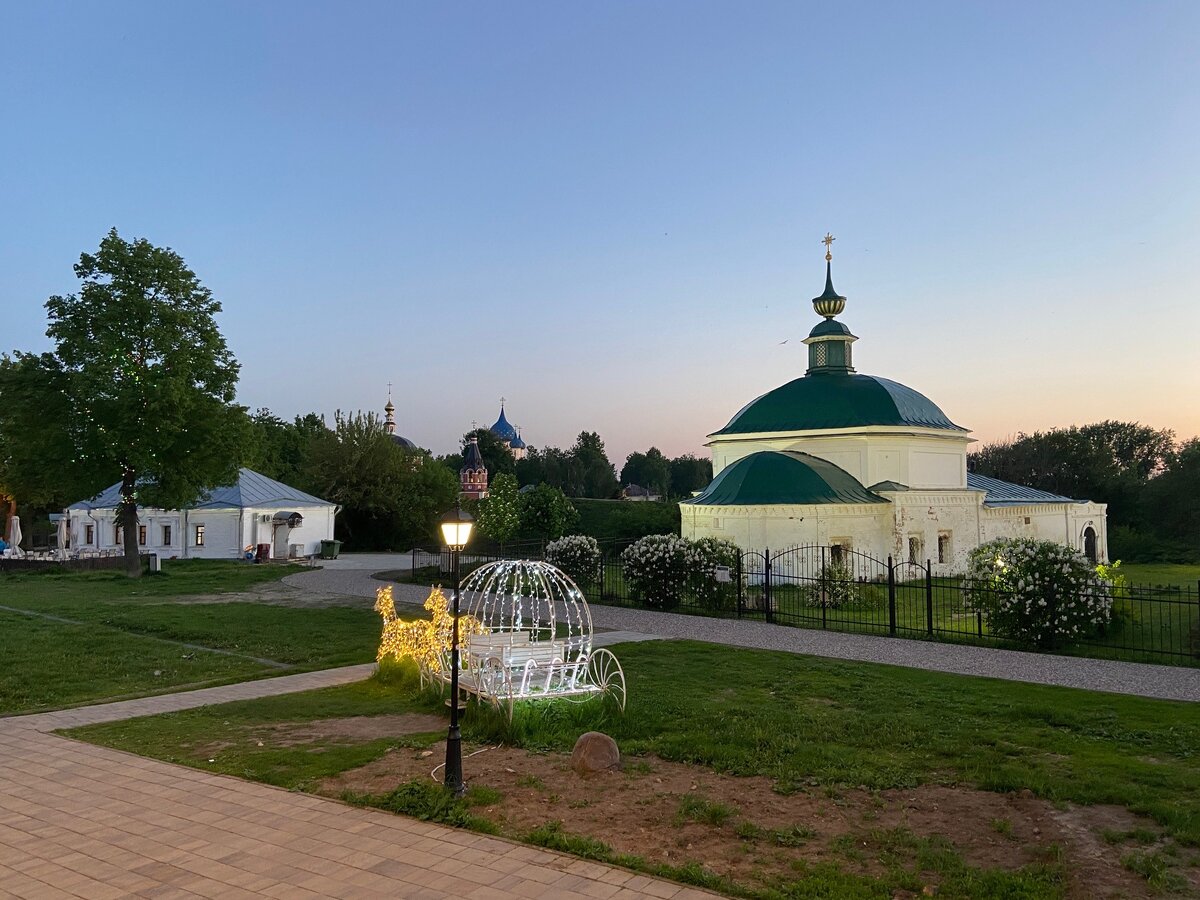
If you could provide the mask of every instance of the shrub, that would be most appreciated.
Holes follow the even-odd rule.
[[[647,605],[665,609],[674,609],[679,605],[690,581],[701,567],[700,556],[693,543],[677,535],[649,535],[638,540],[623,551],[621,557],[626,582],[634,596]]]
[[[1005,538],[983,544],[972,551],[964,586],[967,598],[972,607],[982,611],[993,633],[1042,647],[1050,647],[1096,632],[1108,622],[1112,613],[1113,597],[1111,585],[1102,580],[1085,557],[1061,543],[1024,538]]]
[[[736,605],[736,585],[731,582],[719,582],[716,578],[717,567],[737,568],[741,548],[727,540],[709,537],[692,542],[694,558],[694,568],[688,584],[689,592],[698,604],[708,609],[717,610],[730,608]]]
[[[1118,628],[1123,625],[1137,624],[1140,618],[1132,601],[1128,582],[1121,568],[1121,559],[1109,564],[1100,564],[1096,566],[1096,573],[1100,580],[1108,585],[1113,601],[1110,619],[1111,625]]]
[[[859,600],[859,586],[855,581],[848,565],[841,561],[832,561],[822,567],[818,582],[806,588],[803,595],[804,604],[812,607],[834,609],[854,604]]]
[[[582,589],[599,580],[601,573],[601,550],[595,538],[583,535],[570,535],[547,544],[545,550],[546,561],[563,571]]]

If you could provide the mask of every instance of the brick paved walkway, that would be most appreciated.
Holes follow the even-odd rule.
[[[64,711],[0,719],[0,897],[41,898],[289,898],[477,898],[481,900],[522,900],[526,898],[665,898],[701,900],[715,895],[545,850],[197,770],[78,742],[48,733],[52,729],[343,683],[365,677],[372,666],[358,666]]]

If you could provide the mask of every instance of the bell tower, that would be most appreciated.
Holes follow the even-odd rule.
[[[479,449],[477,436],[471,435],[464,454],[463,466],[460,470],[460,492],[463,497],[477,500],[486,497],[488,492],[488,474]]]

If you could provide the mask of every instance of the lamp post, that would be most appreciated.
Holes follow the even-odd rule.
[[[459,592],[460,571],[459,564],[461,552],[468,543],[473,527],[473,518],[456,504],[455,509],[447,513],[440,522],[443,538],[451,557],[451,575],[453,598],[453,616],[451,658],[451,690],[450,694],[451,716],[447,742],[444,772],[444,784],[456,796],[462,796],[466,790],[462,770],[461,737],[459,721]]]

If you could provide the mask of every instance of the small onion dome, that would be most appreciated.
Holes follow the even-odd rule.
[[[490,428],[491,433],[502,441],[510,442],[518,437],[516,429],[509,423],[505,415],[503,404],[498,419]]]
[[[527,446],[518,433],[518,435],[510,441],[510,449],[526,449]]]
[[[825,288],[822,294],[811,301],[817,314],[827,318],[831,318],[841,313],[844,309],[847,298],[837,294],[832,284],[831,271],[831,262],[827,260],[827,275]]]
[[[384,408],[385,413],[394,413],[395,409],[394,405],[389,396],[389,398]]]

